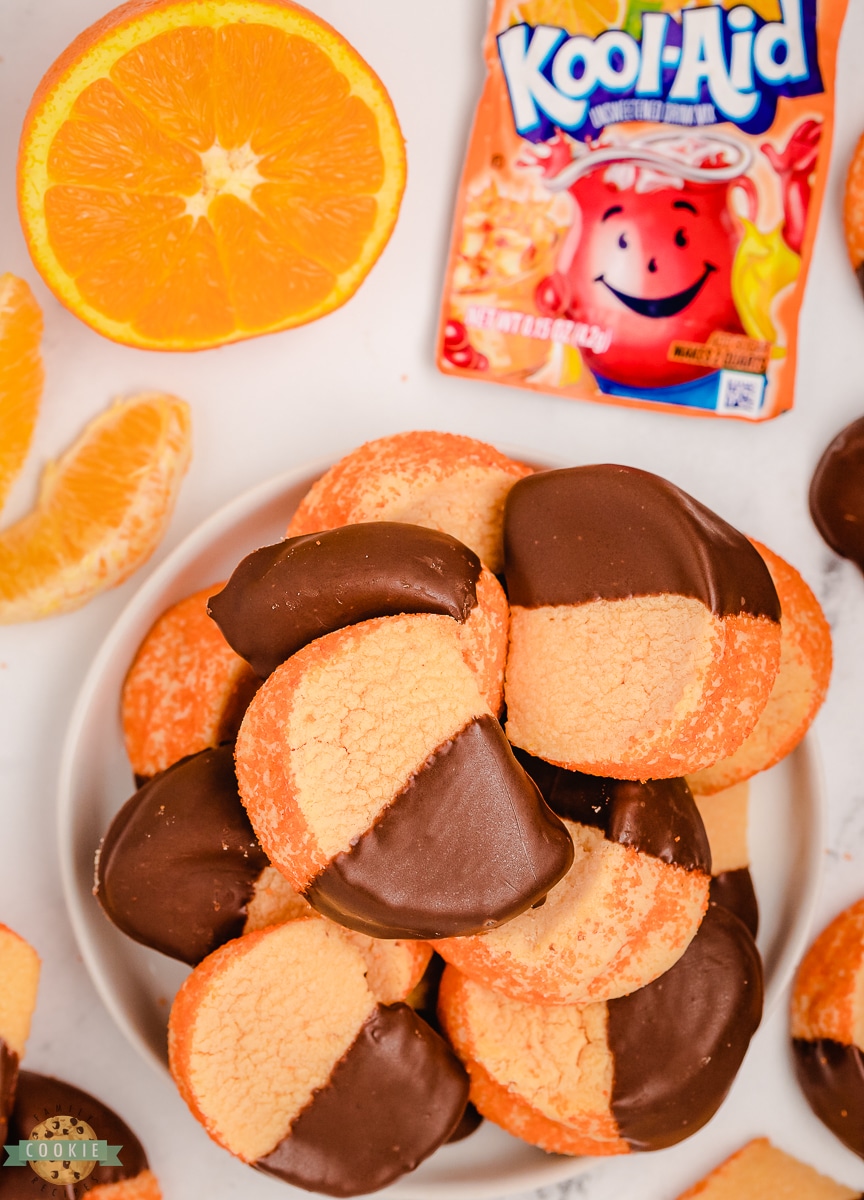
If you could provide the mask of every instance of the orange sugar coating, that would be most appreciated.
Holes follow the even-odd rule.
[[[449,617],[423,614],[381,618],[329,634],[309,645],[281,665],[260,689],[244,717],[235,747],[239,792],[264,850],[297,891],[303,891],[318,872],[369,828],[436,748],[454,736],[475,717],[490,712],[462,655],[455,622]]]
[[[773,1146],[765,1137],[752,1141],[720,1165],[705,1178],[680,1196],[679,1200],[748,1200],[849,1200],[859,1200],[860,1191],[847,1188],[820,1174],[810,1167]]]
[[[780,667],[766,706],[752,732],[732,755],[688,777],[688,782],[694,794],[709,794],[728,787],[774,765],[793,750],[804,736],[825,698],[832,668],[832,651],[830,627],[814,594],[795,569],[761,544],[753,542],[769,569],[781,603],[781,648]]]
[[[743,781],[721,792],[695,797],[696,804],[705,826],[711,852],[712,874],[716,875],[749,867],[750,859],[748,840],[749,782]]]
[[[411,431],[367,442],[340,460],[314,484],[292,518],[287,531],[289,537],[358,522],[379,520],[400,521],[437,529],[452,535],[471,548],[496,575],[504,568],[501,535],[504,501],[512,484],[533,470],[507,457],[488,444],[464,436],[434,431]]]
[[[522,1002],[552,1005],[586,1004],[629,994],[661,975],[681,957],[697,931],[708,904],[709,877],[698,871],[687,871],[605,838],[600,830],[564,820],[575,849],[574,863],[565,878],[548,893],[544,904],[487,933],[436,942],[436,951],[468,977]]]
[[[556,1006],[534,1005],[516,1001],[471,981],[450,966],[444,972],[439,995],[438,1018],[471,1078],[470,1099],[484,1116],[518,1137],[549,1151],[576,1155],[629,1153],[629,1146],[620,1136],[610,1110],[614,1064],[607,1040],[607,1010],[605,1004]]]
[[[4,925],[0,925],[0,1031],[0,1037],[20,1059],[23,1055],[36,1002],[40,969],[40,959],[36,952],[24,939]]]
[[[743,615],[718,618],[696,599],[666,595],[536,608],[512,607],[505,691],[508,714],[507,733],[512,743],[553,763],[587,773],[627,779],[672,778],[694,771],[732,752],[751,731],[765,705],[779,665],[781,631],[775,621]]]
[[[475,673],[479,689],[493,715],[498,716],[502,710],[504,698],[504,680],[509,628],[509,606],[503,589],[494,575],[484,566],[477,583],[477,603],[462,626],[457,623],[457,631],[464,659]]]
[[[217,583],[178,602],[160,616],[145,638],[126,677],[121,698],[122,725],[127,752],[136,776],[150,777],[184,757],[233,738],[259,681],[248,665],[228,645],[214,621],[206,614],[207,599],[221,586]]]
[[[162,1200],[162,1194],[156,1177],[150,1170],[146,1170],[131,1179],[124,1180],[114,1183],[97,1186],[87,1193],[90,1200]]]
[[[793,988],[791,1006],[791,1037],[808,1040],[829,1039],[864,1050],[864,899],[839,914],[816,939],[802,961]]]
[[[857,272],[864,261],[864,134],[857,143],[849,169],[846,182],[844,202],[844,226],[847,248],[852,266]]]
[[[317,919],[302,919],[244,936],[221,947],[196,967],[178,992],[169,1019],[169,1065],[182,1097],[213,1139],[245,1161],[252,1162],[273,1150],[316,1090],[324,1085],[376,1006],[376,998],[368,986],[364,958],[333,924]]]

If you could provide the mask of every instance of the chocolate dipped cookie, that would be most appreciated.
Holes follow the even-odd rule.
[[[501,525],[505,497],[513,483],[531,472],[531,468],[509,458],[490,445],[468,437],[435,431],[412,431],[388,436],[362,445],[338,461],[312,487],[298,507],[287,529],[288,538],[356,522],[391,521],[412,523],[449,533],[471,548],[495,575],[502,570]]]
[[[228,744],[184,758],[147,781],[116,814],[97,852],[94,893],[109,919],[132,939],[193,966],[221,944],[243,933],[258,882],[269,865],[238,795],[232,745]]]
[[[665,973],[684,953],[697,931],[708,904],[711,859],[705,829],[686,783],[680,779],[639,783],[584,775],[547,764],[520,751],[516,756],[539,787],[550,808],[563,820],[574,846],[574,862],[566,876],[548,894],[544,902],[497,929],[470,937],[448,939],[435,946],[441,955],[469,978],[524,1002],[571,1005],[602,1001],[633,992]]]
[[[13,1109],[20,1064],[29,1034],[32,1015],[36,1002],[40,969],[40,961],[36,952],[24,939],[4,925],[0,925],[0,1146],[5,1142],[8,1121]]]
[[[377,617],[426,612],[449,616],[455,620],[466,661],[476,671],[480,687],[493,713],[501,712],[509,614],[503,588],[474,552],[448,534],[419,526],[385,521],[355,524],[291,538],[253,552],[240,563],[223,589],[209,600],[209,612],[231,646],[264,678],[299,649],[327,633]]]
[[[861,1200],[861,1193],[837,1183],[772,1145],[765,1137],[752,1141],[730,1157],[707,1176],[680,1196],[680,1200],[759,1200]]]
[[[694,794],[710,794],[728,788],[777,763],[798,745],[811,725],[826,695],[832,667],[832,649],[830,628],[816,597],[800,575],[791,565],[759,543],[753,542],[771,573],[782,608],[780,667],[767,703],[751,733],[732,755],[689,776],[688,781]]]
[[[504,527],[506,581],[511,607],[511,631],[506,676],[507,732],[511,741],[529,752],[570,769],[625,779],[670,778],[692,773],[732,753],[752,730],[767,702],[780,662],[780,608],[776,590],[762,558],[745,537],[681,490],[655,475],[623,466],[599,465],[533,474],[514,485],[507,497]]]
[[[864,903],[863,899],[842,912],[817,938],[802,961],[793,988],[791,1010],[791,1034],[796,1076],[810,1106],[823,1123],[853,1152],[864,1159]]]
[[[433,938],[464,935],[500,924],[535,904],[566,873],[574,855],[570,837],[518,763],[463,657],[454,622],[449,617],[423,614],[380,618],[324,636],[291,657],[268,678],[248,710],[237,739],[236,762],[240,794],[258,838],[271,861],[320,913],[362,933],[389,938]]]
[[[234,738],[246,707],[260,682],[246,662],[232,650],[207,614],[207,602],[213,587],[195,593],[169,608],[153,625],[140,647],[125,680],[120,701],[124,742],[137,783],[143,782],[185,756]]]
[[[707,833],[711,854],[712,874],[709,898],[711,903],[719,904],[731,910],[743,921],[755,939],[758,932],[759,916],[758,903],[750,870],[750,858],[748,840],[749,784],[745,781],[721,792],[696,797],[695,801]]]
[[[118,1147],[119,1164],[78,1161],[38,1161],[32,1168],[28,1165],[0,1171],[0,1199],[5,1200],[32,1200],[36,1197],[64,1196],[64,1200],[74,1200],[86,1196],[88,1200],[161,1200],[161,1192],[141,1143],[126,1123],[107,1106],[84,1091],[65,1082],[29,1071],[21,1071],[7,1137],[14,1143],[36,1136],[46,1140],[53,1138],[96,1139]]]
[[[140,788],[114,818],[97,856],[95,894],[111,922],[136,941],[194,966],[224,943],[246,933],[316,913],[270,864],[252,829],[237,790],[232,745],[196,754],[169,768]],[[383,980],[378,991],[386,996],[395,980],[394,1000],[402,1000],[421,978],[432,950],[418,941],[380,941],[345,930],[366,962],[370,977]]]
[[[864,471],[864,416],[849,424],[834,438],[822,455],[812,478],[809,493],[809,505],[812,518],[823,539],[837,554],[854,562],[860,569],[864,570]]]
[[[448,966],[440,989],[439,1014],[448,1036],[471,1076],[471,1100],[482,1114],[512,1134],[551,1152],[579,1155],[614,1155],[667,1148],[697,1131],[713,1116],[731,1085],[761,1017],[763,992],[761,963],[751,936],[738,918],[720,907],[711,907],[684,956],[658,980],[627,996],[585,1006],[529,1004],[484,987]]]
[[[247,1163],[298,1186],[335,1196],[352,1196],[380,1188],[418,1165],[454,1132],[464,1112],[468,1094],[468,1078],[449,1046],[406,1003],[384,1004],[363,959],[344,931],[318,918],[297,920],[229,942],[193,970],[174,1001],[169,1024],[170,1069],[186,1102],[213,1139]],[[232,1015],[230,1032],[225,1028],[224,1013]]]

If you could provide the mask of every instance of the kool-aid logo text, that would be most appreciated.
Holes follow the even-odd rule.
[[[584,139],[595,137],[606,125],[631,120],[660,121],[681,125],[708,125],[729,121],[750,133],[761,134],[772,124],[778,95],[801,96],[823,91],[818,65],[815,26],[815,0],[780,0],[781,20],[767,22],[745,4],[727,10],[718,6],[687,9],[680,13],[680,21],[663,12],[642,13],[640,40],[623,29],[610,29],[594,39],[551,26],[516,24],[497,37],[498,49],[518,134],[534,143],[549,139],[557,127]]]

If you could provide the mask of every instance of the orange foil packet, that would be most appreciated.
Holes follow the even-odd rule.
[[[439,328],[437,360],[442,372],[576,398],[759,421],[793,407],[799,313],[826,180],[832,132],[835,58],[847,0],[723,0],[492,0],[484,51],[488,73],[474,123],[458,197]]]

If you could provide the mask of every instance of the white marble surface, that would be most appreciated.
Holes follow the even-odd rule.
[[[27,1062],[96,1092],[121,1112],[144,1140],[168,1200],[245,1198],[271,1200],[297,1193],[252,1173],[211,1146],[165,1080],[138,1058],[101,1008],[74,944],[60,892],[54,812],[57,769],[65,725],[89,661],[111,623],[147,572],[215,507],[269,475],[398,429],[436,427],[584,461],[619,461],[658,470],[795,563],[821,597],[834,629],[837,669],[817,727],[825,762],[829,808],[818,927],[864,892],[864,785],[861,781],[861,711],[864,706],[864,580],[854,566],[834,558],[813,529],[805,505],[809,477],[823,447],[842,426],[864,412],[864,305],[844,256],[839,219],[844,165],[864,124],[864,3],[852,0],[840,54],[838,119],[833,167],[803,316],[797,406],[791,414],[761,427],[615,409],[442,378],[433,367],[431,348],[454,186],[481,71],[478,50],[485,8],[483,0],[311,0],[368,58],[392,92],[407,138],[410,176],[400,222],[385,254],[357,296],[339,312],[304,329],[194,356],[159,355],[112,345],[82,325],[55,302],[32,269],[18,225],[14,197],[15,146],[28,99],[45,68],[80,29],[103,14],[106,0],[1,0],[0,19],[0,267],[28,278],[45,310],[47,385],[35,446],[3,520],[22,514],[33,502],[39,469],[116,395],[156,387],[188,398],[194,408],[195,454],[170,530],[153,560],[127,584],[76,613],[35,624],[0,629],[0,918],[32,941],[44,959],[43,979]],[[728,1101],[712,1123],[687,1144],[643,1159],[639,1200],[669,1200],[750,1136],[764,1133],[822,1169],[864,1191],[864,1166],[813,1119],[796,1087],[787,1057],[785,1012],[781,1009],[759,1031]],[[625,1200],[618,1164],[612,1161],[573,1182],[536,1193],[538,1200]]]

